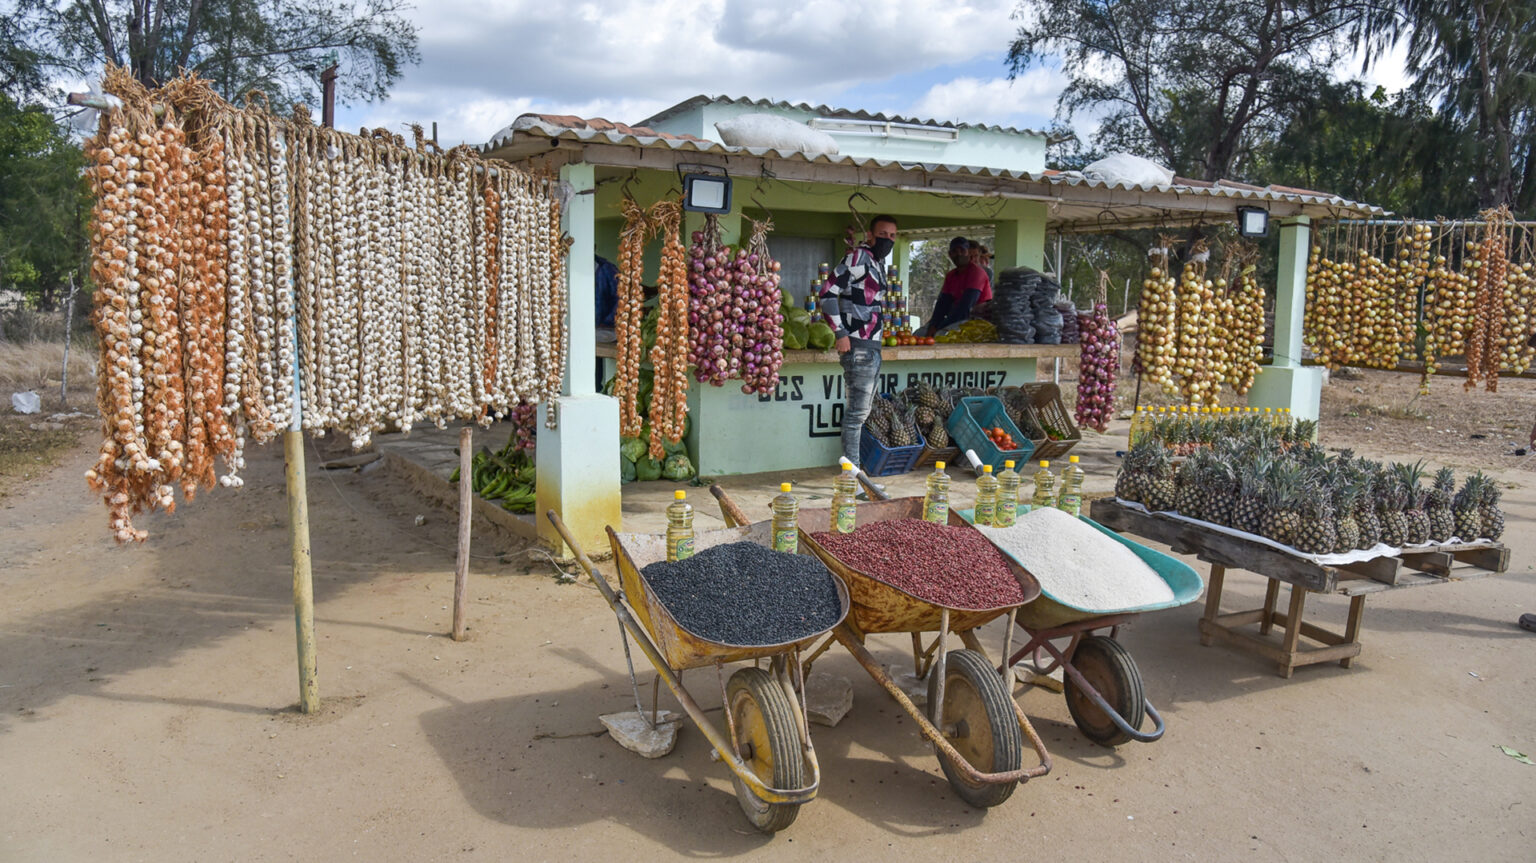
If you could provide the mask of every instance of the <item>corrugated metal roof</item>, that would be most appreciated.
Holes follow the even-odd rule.
[[[702,105],[715,104],[740,105],[758,108],[807,111],[824,117],[935,126],[958,129],[970,129],[1045,137],[1045,133],[1033,130],[999,126],[903,117],[895,115],[804,103],[792,103],[782,100],[752,99],[739,97],[698,95],[659,112],[640,122],[640,126],[649,126]]]
[[[767,148],[731,146],[692,137],[660,136],[651,129],[617,126],[604,120],[601,129],[588,121],[568,125],[545,115],[524,115],[478,149],[484,155],[516,161],[546,152],[559,142],[615,145],[627,148],[753,157],[789,162],[897,170],[911,173],[914,185],[940,178],[994,181],[993,185],[964,191],[951,187],[933,187],[932,193],[1031,198],[1052,202],[1051,225],[1121,227],[1140,219],[1154,219],[1160,210],[1215,210],[1219,208],[1190,206],[1198,200],[1208,204],[1224,200],[1243,202],[1285,202],[1305,209],[1316,218],[1379,216],[1388,213],[1382,207],[1351,201],[1330,193],[1279,186],[1260,187],[1233,181],[1203,181],[1176,177],[1174,184],[1142,185],[1107,181],[1067,172],[1047,171],[1036,173],[952,164],[905,162],[839,154],[811,154]],[[1077,190],[1129,194],[1135,200],[1111,201],[1115,194],[1095,198],[1073,193]]]

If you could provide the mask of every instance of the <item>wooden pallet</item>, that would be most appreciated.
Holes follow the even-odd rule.
[[[1289,678],[1298,666],[1336,661],[1346,669],[1361,650],[1359,637],[1366,594],[1484,577],[1508,570],[1509,549],[1500,544],[1452,544],[1418,548],[1351,564],[1324,565],[1268,545],[1185,520],[1150,513],[1108,497],[1091,501],[1091,518],[1118,532],[1131,533],[1169,546],[1177,553],[1192,555],[1211,565],[1205,611],[1199,624],[1201,643],[1207,646],[1217,640],[1276,661],[1281,676]],[[1219,608],[1226,572],[1228,568],[1249,570],[1268,579],[1263,608],[1222,614]],[[1351,597],[1345,632],[1336,633],[1303,621],[1307,593],[1340,594]],[[1277,611],[1280,583],[1290,584],[1289,610],[1284,613]],[[1257,634],[1245,628],[1257,624]]]

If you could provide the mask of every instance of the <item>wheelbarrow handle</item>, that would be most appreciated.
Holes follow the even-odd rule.
[[[745,526],[752,523],[736,503],[719,484],[711,484],[709,491],[717,500],[727,527]]]
[[[570,547],[577,562],[596,585],[609,604],[616,607],[620,599],[616,593],[573,537],[568,528],[553,508],[546,511],[546,516],[556,529],[566,544]]]
[[[874,500],[886,501],[891,499],[890,494],[885,491],[868,476],[864,470],[860,469],[856,472],[856,476],[860,484],[865,490],[869,497]]]

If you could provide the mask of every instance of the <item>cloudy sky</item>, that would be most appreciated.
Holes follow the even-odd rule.
[[[1014,0],[806,0],[794,5],[733,0],[586,0],[504,0],[495,4],[465,0],[420,0],[412,16],[419,28],[421,63],[405,72],[387,102],[339,107],[336,125],[345,129],[383,126],[402,131],[408,122],[438,123],[440,142],[481,144],[524,112],[557,113],[635,123],[667,107],[699,94],[806,102],[922,118],[1042,129],[1049,125],[1063,80],[1056,68],[1037,68],[1009,82],[1004,57],[1017,24],[1011,17]],[[1393,90],[1400,86],[1389,69],[1381,79]]]

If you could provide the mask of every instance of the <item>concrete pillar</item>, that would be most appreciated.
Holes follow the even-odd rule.
[[[537,449],[537,526],[540,542],[560,556],[568,554],[563,542],[544,514],[553,509],[588,555],[607,551],[606,526],[620,527],[622,518],[618,446],[618,400],[596,393],[594,268],[595,206],[593,165],[579,163],[563,166],[560,177],[575,191],[564,213],[564,229],[573,238],[568,265],[569,298],[566,323],[569,348],[562,395],[539,406],[539,445]],[[557,428],[549,429],[545,423],[552,408],[556,412]]]
[[[1310,217],[1300,216],[1280,224],[1280,248],[1278,261],[1274,323],[1274,352],[1272,365],[1261,369],[1248,396],[1250,405],[1258,407],[1289,408],[1294,419],[1318,419],[1323,372],[1320,367],[1301,366],[1307,267],[1310,248]]]

